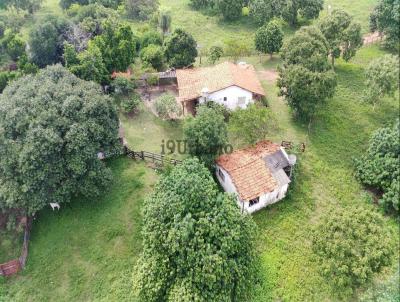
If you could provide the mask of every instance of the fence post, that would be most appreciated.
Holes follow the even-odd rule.
[[[141,156],[142,160],[146,159],[144,157],[144,151],[141,151]]]

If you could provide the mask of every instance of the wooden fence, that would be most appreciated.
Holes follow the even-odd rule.
[[[26,218],[25,228],[24,233],[24,239],[22,248],[21,255],[18,259],[14,259],[5,263],[1,264],[0,265],[0,276],[9,276],[15,274],[25,267],[26,261],[28,254],[28,246],[30,237],[31,221],[32,223],[31,218]]]
[[[154,162],[152,163],[157,163],[162,165],[167,164],[177,165],[181,163],[183,161],[172,158],[171,158],[165,155],[152,153],[151,152],[143,151],[135,151],[128,149],[130,148],[125,147],[125,154],[129,157],[135,160],[148,160]]]

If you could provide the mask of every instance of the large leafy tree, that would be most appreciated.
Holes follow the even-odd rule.
[[[310,127],[312,119],[318,110],[327,100],[333,96],[337,82],[335,74],[331,68],[328,59],[328,50],[327,41],[319,30],[314,27],[304,27],[297,32],[285,45],[281,53],[284,63],[279,69],[280,77],[278,81],[278,85],[280,89],[280,95],[284,96],[286,100],[298,118],[308,121]]]
[[[233,111],[230,117],[229,122],[229,128],[232,133],[236,139],[240,140],[247,144],[254,144],[261,140],[266,139],[267,135],[271,134],[275,130],[277,129],[277,121],[271,110],[268,108],[255,105],[251,105],[245,109],[240,109]]]
[[[156,12],[159,6],[159,1],[157,0],[125,0],[125,8],[128,15],[130,17],[134,19],[145,20],[149,18],[152,14]]]
[[[353,57],[358,49],[362,46],[363,42],[361,31],[361,26],[357,23],[353,22],[353,18],[346,12],[342,10],[335,10],[330,14],[326,15],[320,22],[319,27],[321,31],[324,35],[329,45],[329,50],[333,66],[334,65],[334,61],[342,55],[343,59],[347,61]]]
[[[165,54],[168,64],[173,67],[180,68],[192,65],[194,63],[197,56],[197,44],[192,35],[188,33],[181,29],[176,29],[168,38],[165,43]]]
[[[399,169],[400,152],[400,144],[399,140],[400,134],[399,129],[400,125],[398,120],[394,126],[378,129],[372,136],[366,153],[358,159],[355,160],[356,172],[357,178],[365,185],[376,188],[383,194],[379,202],[388,210],[394,209],[399,212],[400,168]]]
[[[216,2],[216,6],[218,10],[226,20],[230,21],[239,19],[241,15],[244,2],[242,1],[244,0],[215,0]]]
[[[251,301],[250,294],[255,282],[256,263],[254,242],[256,226],[249,215],[241,215],[233,197],[219,191],[209,171],[197,159],[189,159],[173,169],[169,174],[163,176],[156,186],[153,194],[145,201],[143,218],[144,224],[142,232],[143,240],[143,252],[139,259],[134,278],[134,288],[141,301],[151,302],[166,301]]]
[[[257,30],[255,37],[255,45],[257,50],[263,53],[269,53],[272,59],[273,53],[278,52],[281,48],[283,44],[283,32],[280,27],[277,21],[270,21],[270,22]]]
[[[259,25],[263,25],[268,22],[274,17],[278,17],[281,15],[282,7],[284,6],[284,2],[281,0],[250,0],[249,3],[250,14]]]
[[[43,22],[36,24],[34,28],[31,30],[28,43],[29,47],[29,54],[33,62],[40,67],[44,67],[62,61],[63,47],[63,43],[65,39],[65,34],[69,25],[67,21],[62,18],[51,16]]]
[[[103,33],[100,35],[94,38],[94,45],[97,46],[100,51],[106,67],[110,74],[114,71],[126,71],[130,64],[134,62],[134,59],[137,55],[137,45],[138,39],[134,34],[129,24],[124,24],[116,23],[111,20],[107,20],[103,26]]]
[[[377,30],[385,35],[386,38],[384,43],[387,48],[398,51],[400,40],[400,18],[399,14],[400,8],[400,0],[380,0],[373,12],[370,19],[370,26],[373,31]]]
[[[350,292],[356,287],[365,283],[371,279],[375,273],[381,272],[382,268],[390,264],[394,251],[394,247],[392,238],[393,234],[386,229],[384,221],[381,215],[375,211],[358,206],[348,206],[344,208],[337,207],[328,212],[315,227],[312,236],[312,248],[318,259],[321,266],[321,273],[329,280],[339,293],[346,293]]]
[[[214,45],[212,46],[211,46],[208,52],[208,60],[211,64],[215,64],[222,56],[224,53],[224,51],[222,47],[218,45]]]
[[[12,60],[17,61],[21,56],[25,54],[25,50],[26,46],[25,41],[17,34],[12,31],[6,31],[5,37],[0,41],[0,47],[4,49],[7,54],[9,55]]]
[[[65,66],[74,74],[80,78],[85,80],[92,81],[96,82],[103,85],[110,83],[110,75],[105,65],[100,49],[91,41],[90,41],[86,50],[78,54],[76,52],[72,45],[68,44],[65,44],[64,49],[64,56]]]
[[[199,157],[208,167],[212,166],[215,158],[222,150],[227,141],[227,127],[225,123],[223,114],[218,111],[206,106],[198,106],[197,114],[195,118],[189,118],[184,125],[184,133],[187,144],[188,150],[191,155]]]
[[[367,101],[373,103],[374,107],[379,100],[379,99],[386,95],[393,96],[399,87],[399,57],[391,55],[386,55],[370,62],[365,72],[366,96],[365,96]]]
[[[298,15],[306,19],[314,19],[318,18],[320,12],[323,8],[323,0],[283,0],[281,6],[282,12],[281,10],[281,15],[285,21],[287,21],[290,25],[295,26],[298,22]]]
[[[19,9],[25,10],[32,14],[37,11],[41,7],[43,0],[3,0],[4,2],[4,6],[13,6]],[[1,4],[0,6],[1,8]]]
[[[43,70],[34,76],[30,75],[14,81],[0,94],[0,208],[21,208],[31,215],[51,202],[65,203],[78,194],[90,197],[97,196],[110,181],[111,172],[97,157],[98,151],[109,151],[117,146],[118,136],[118,118],[116,110],[111,99],[101,93],[100,87],[91,82],[86,82],[77,78],[60,65],[56,65]]]

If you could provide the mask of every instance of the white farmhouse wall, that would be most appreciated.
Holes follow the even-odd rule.
[[[230,87],[214,92],[210,93],[208,96],[208,100],[211,100],[219,104],[223,105],[232,110],[239,108],[246,108],[249,104],[254,103],[253,96],[252,92],[241,88],[237,86],[230,86]],[[241,97],[245,98],[244,104],[239,104],[239,98],[243,98]],[[204,101],[200,97],[200,102]],[[226,101],[223,99],[226,98]]]
[[[269,205],[273,204],[277,202],[285,197],[288,189],[288,184],[282,186],[271,192],[261,195],[258,203],[253,205],[254,206],[249,206],[249,202],[246,201],[242,202],[239,198],[238,193],[234,184],[229,174],[224,169],[217,165],[216,174],[218,180],[223,188],[225,192],[232,193],[237,196],[237,204],[240,209],[248,213],[253,213]],[[219,174],[219,170],[224,176],[223,180]]]

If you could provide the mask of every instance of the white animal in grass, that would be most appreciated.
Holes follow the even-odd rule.
[[[59,211],[60,207],[59,203],[50,203],[50,205],[53,211],[54,211],[54,210],[56,207]]]

